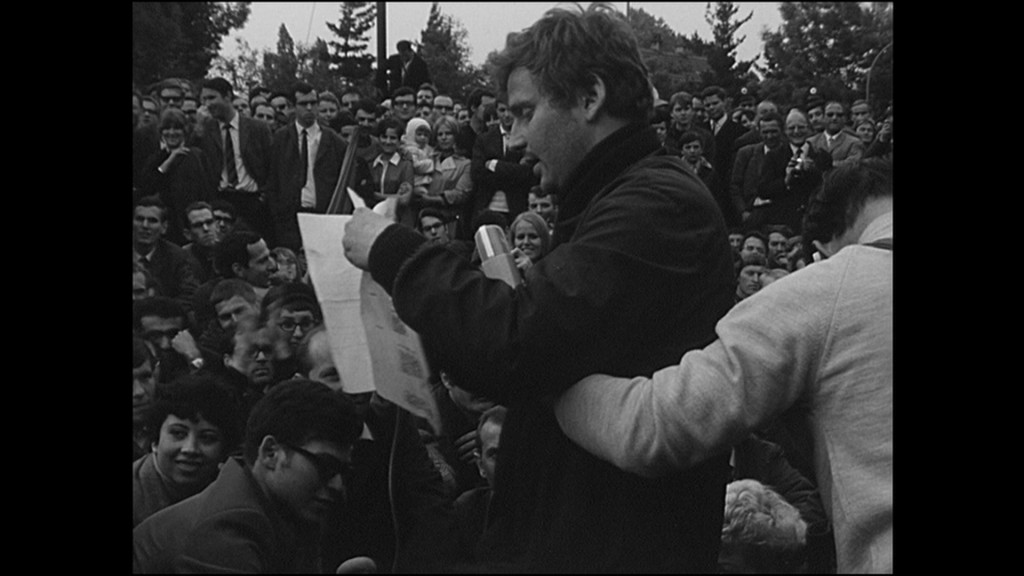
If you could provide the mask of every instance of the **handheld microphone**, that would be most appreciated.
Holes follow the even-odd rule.
[[[475,240],[477,251],[481,259],[481,268],[485,275],[490,278],[502,280],[514,288],[523,282],[522,277],[511,254],[511,249],[503,230],[498,225],[486,225],[479,227],[475,235]]]

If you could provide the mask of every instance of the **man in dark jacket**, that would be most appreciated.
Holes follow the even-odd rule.
[[[149,517],[134,529],[133,573],[322,573],[317,541],[325,513],[344,499],[344,475],[351,461],[352,447],[363,425],[353,409],[322,384],[296,379],[275,387],[254,408],[246,426],[244,458],[231,458],[223,467],[217,479],[205,490]]]
[[[294,88],[296,106],[295,120],[275,133],[271,149],[270,179],[267,188],[267,199],[274,230],[275,245],[297,250],[301,245],[297,216],[298,212],[326,213],[339,178],[346,148],[346,144],[337,133],[328,127],[320,126],[317,121],[317,90],[305,83],[298,83]]]
[[[661,145],[648,121],[653,105],[652,88],[634,36],[625,20],[604,5],[586,9],[553,9],[529,29],[512,37],[496,61],[496,76],[514,117],[510,144],[537,162],[542,188],[559,193],[560,205],[552,251],[526,272],[524,283],[516,288],[490,278],[456,254],[367,210],[357,210],[345,231],[346,256],[356,265],[367,270],[392,296],[397,314],[421,335],[456,382],[509,408],[498,457],[490,522],[480,549],[492,569],[538,572],[708,572],[716,570],[728,456],[717,457],[687,472],[654,482],[621,471],[587,454],[562,434],[546,401],[600,365],[615,374],[633,368],[645,374],[714,338],[714,324],[732,305],[732,264],[723,217],[705,187],[674,157],[656,154]]]
[[[398,53],[390,56],[387,61],[387,67],[389,86],[389,92],[393,92],[398,88],[404,86],[416,90],[420,85],[431,81],[428,67],[425,61],[413,50],[412,45],[408,40],[400,40],[396,46]]]

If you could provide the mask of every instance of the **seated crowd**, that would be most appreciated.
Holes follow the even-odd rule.
[[[348,146],[356,146],[349,186],[370,206],[394,197],[399,221],[477,264],[483,259],[473,237],[480,225],[496,225],[505,232],[515,267],[523,274],[561,242],[557,195],[543,192],[523,152],[507,146],[513,118],[503,98],[486,89],[475,89],[464,104],[431,84],[398,88],[382,103],[351,89],[338,96],[301,82],[285,93],[255,88],[247,99],[225,80],[213,77],[196,86],[172,79],[157,84],[149,97],[135,92],[133,252],[133,458],[135,571],[189,571],[430,572],[471,570],[487,563],[475,550],[487,524],[505,409],[460,388],[432,358],[432,382],[443,417],[440,431],[376,393],[350,393],[334,364],[320,303],[310,280],[296,215],[330,211]],[[729,226],[736,274],[735,302],[808,264],[817,254],[802,242],[800,225],[810,196],[828,170],[861,157],[892,155],[892,112],[875,122],[863,100],[851,104],[814,98],[787,110],[772,101],[741,97],[731,112],[724,90],[711,85],[696,96],[682,91],[657,102],[652,123],[663,143],[661,153],[679,156],[718,202]],[[834,548],[812,471],[800,465],[811,458],[799,440],[767,429],[734,447],[720,558],[722,570],[834,572]],[[352,213],[352,200],[342,193],[336,212]],[[230,542],[245,538],[255,543],[242,554]]]

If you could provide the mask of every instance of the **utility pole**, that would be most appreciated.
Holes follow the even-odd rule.
[[[377,24],[377,86],[381,93],[381,100],[389,98],[387,82],[387,59],[388,57],[386,25],[386,2],[376,2]]]

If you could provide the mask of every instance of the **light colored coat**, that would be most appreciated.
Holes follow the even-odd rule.
[[[583,379],[560,398],[555,411],[564,433],[587,450],[625,470],[652,477],[696,464],[742,440],[749,431],[759,429],[799,401],[808,403],[814,439],[817,483],[834,529],[839,572],[892,572],[892,250],[852,244],[832,256],[777,281],[734,307],[716,326],[718,340],[703,349],[686,352],[679,364],[655,372],[652,378],[615,378],[599,374]],[[860,245],[892,236],[892,212],[875,219],[859,238]]]

